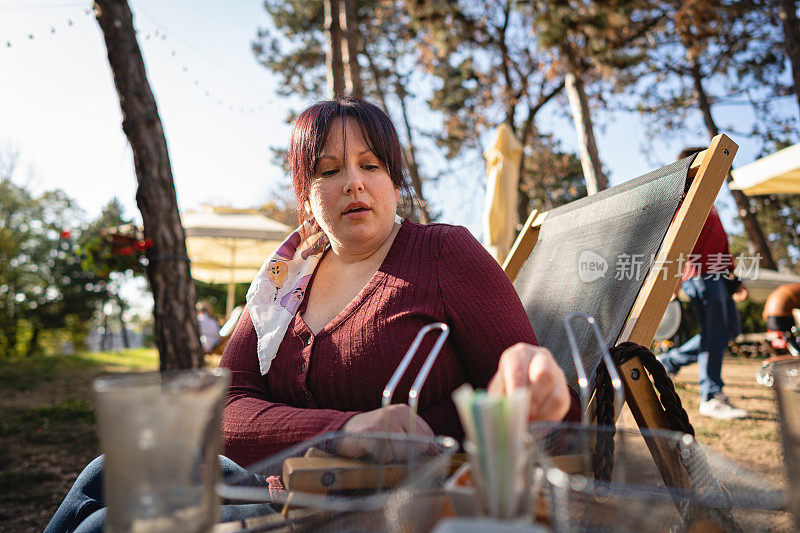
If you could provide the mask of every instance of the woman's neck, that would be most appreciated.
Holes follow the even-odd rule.
[[[331,240],[331,253],[327,254],[332,262],[346,266],[350,266],[361,263],[372,262],[379,259],[382,262],[389,250],[400,228],[400,224],[394,223],[391,231],[387,237],[376,246],[361,250],[353,249]]]

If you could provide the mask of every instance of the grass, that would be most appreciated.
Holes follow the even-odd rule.
[[[117,372],[157,370],[158,366],[157,352],[152,349],[136,349],[118,352],[85,353],[4,360],[0,366],[0,449],[0,531],[41,531],[83,467],[99,453],[91,388],[92,380],[100,375]]]

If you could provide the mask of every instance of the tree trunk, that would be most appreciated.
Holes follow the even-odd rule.
[[[363,89],[361,81],[360,66],[358,62],[358,28],[357,7],[356,0],[338,0],[340,5],[339,18],[339,23],[342,30],[343,37],[341,43],[342,61],[345,74],[345,88],[348,94],[359,98],[363,96]]]
[[[750,240],[754,247],[757,254],[761,255],[760,265],[765,268],[776,270],[777,268],[766,240],[755,216],[751,211],[749,199],[740,190],[730,190],[737,206],[738,211]],[[687,58],[690,64],[692,77],[698,100],[698,104],[704,120],[710,139],[719,133],[711,113],[711,106],[709,102],[702,83],[702,76],[698,62],[687,54]],[[729,171],[726,179],[729,184],[733,180],[732,176]]]
[[[119,321],[121,330],[121,336],[124,348],[126,349],[130,348],[130,342],[127,328],[126,323],[124,317],[124,313],[127,307],[124,302],[122,298],[117,295],[117,302],[120,308]]]
[[[785,51],[790,62],[791,66],[795,94],[798,101],[798,105],[800,110],[800,22],[798,21],[796,0],[779,0],[778,4],[780,17],[783,25]]]
[[[404,127],[405,127],[408,144],[404,151],[404,155],[414,191],[417,199],[419,210],[419,222],[423,224],[430,224],[430,214],[427,203],[424,197],[422,187],[422,182],[415,154],[415,146],[413,140],[413,133],[410,123],[405,99],[406,96],[405,90],[400,81],[399,77],[395,71],[395,91],[400,101]]]
[[[522,127],[519,141],[523,147],[523,151],[518,170],[519,174],[518,199],[518,220],[522,223],[527,220],[529,213],[530,196],[527,192],[523,190],[523,179],[526,156],[524,149],[527,145],[533,132],[534,121],[536,115],[542,107],[557,95],[565,87],[563,82],[547,93],[542,92],[539,96],[539,99],[535,106],[529,108],[527,117]]]
[[[101,337],[100,348],[101,351],[107,351],[111,349],[113,344],[113,337],[109,325],[108,315],[104,314],[102,324],[103,332]]]
[[[345,83],[344,68],[342,60],[342,33],[339,20],[340,5],[340,0],[323,0],[324,10],[324,31],[326,42],[326,71],[329,96],[333,98],[344,96],[345,91]]]
[[[126,0],[95,0],[95,13],[106,43],[109,62],[120,100],[123,119],[122,127],[131,145],[138,184],[136,198],[142,217],[145,236],[154,242],[147,255],[149,262],[146,271],[154,302],[155,336],[160,355],[161,370],[202,366],[204,361],[194,307],[195,291],[191,278],[183,228],[181,223],[166,142],[154,98],[147,79],[144,63],[135,36],[131,11]]]
[[[17,346],[17,335],[18,319],[16,315],[14,297],[16,293],[16,289],[13,285],[8,288],[4,304],[5,310],[4,316],[0,320],[0,341],[5,341],[5,353],[0,353],[0,356],[11,357],[17,355],[16,344]]]
[[[607,188],[607,179],[603,172],[593,131],[593,126],[584,86],[580,77],[571,71],[566,74],[565,81],[565,86],[576,129],[578,135],[580,156],[587,188],[587,194],[591,195]]]
[[[419,222],[427,225],[431,220],[429,209],[422,190],[422,181],[415,155],[416,151],[405,99],[406,93],[397,71],[396,56],[392,56],[391,61],[395,92],[401,105],[401,110],[408,143],[403,152],[403,156],[406,163],[419,210]],[[389,112],[383,88],[383,80],[377,66],[365,46],[364,53],[373,76],[376,90],[381,100],[384,110],[388,116]]]
[[[40,332],[40,328],[34,325],[32,336],[29,342],[27,354],[26,353],[27,357],[31,357],[35,355],[39,352],[39,343],[38,341]]]

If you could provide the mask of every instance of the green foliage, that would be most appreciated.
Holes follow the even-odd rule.
[[[283,96],[298,96],[304,99],[318,99],[324,97],[326,88],[324,38],[323,30],[324,16],[322,0],[265,0],[264,6],[271,20],[271,27],[259,27],[257,34],[257,39],[251,46],[258,61],[269,70],[278,76],[277,93]]]
[[[393,118],[412,117],[410,130],[431,143],[419,160],[434,158],[473,165],[482,159],[483,144],[497,123],[507,122],[525,148],[520,170],[521,215],[531,208],[548,209],[584,195],[585,187],[576,156],[564,152],[537,116],[545,106],[567,107],[560,95],[565,71],[578,74],[587,88],[593,109],[605,105],[639,111],[648,119],[653,139],[710,130],[709,117],[700,112],[701,88],[715,112],[723,105],[745,106],[755,114],[756,122],[745,132],[735,121],[740,113],[726,113],[725,132],[761,139],[764,154],[798,140],[796,120],[774,106],[776,100],[793,91],[776,4],[757,0],[637,0],[585,1],[535,0],[531,2],[447,0],[417,0],[405,3],[392,0],[362,0],[358,2],[361,64],[366,96],[382,103]],[[325,96],[325,48],[322,1],[268,0],[264,3],[272,25],[260,31],[254,49],[260,61],[280,77],[283,93],[309,100]],[[790,197],[753,199],[759,220],[782,267],[798,271],[798,204]],[[414,113],[397,113],[400,103],[412,106]],[[417,116],[424,116],[425,129],[412,124]]]
[[[762,333],[766,331],[766,325],[762,316],[763,304],[748,299],[742,302],[736,304],[740,319],[741,333]]]
[[[551,0],[534,0],[531,4],[533,20],[540,46],[554,56],[559,70],[566,70],[584,78],[587,73],[594,81],[613,76],[615,71],[627,68],[638,63],[643,55],[637,44],[644,42],[646,32],[655,25],[662,15],[657,2],[650,0],[613,0],[598,2]]]
[[[585,196],[587,192],[580,160],[573,154],[562,151],[559,144],[552,135],[537,134],[526,149],[526,156],[522,171],[520,187],[530,199],[529,210],[536,209],[540,211],[547,211],[564,204]]]
[[[436,86],[428,102],[430,108],[444,114],[444,127],[435,140],[448,158],[467,157],[471,154],[477,159],[483,150],[481,141],[498,123],[507,122],[523,146],[523,156],[520,166],[520,216],[524,218],[531,209],[549,209],[585,195],[586,189],[579,160],[572,154],[565,153],[551,134],[539,130],[537,113],[560,94],[565,80],[554,58],[545,48],[541,28],[536,28],[536,12],[528,6],[499,1],[475,3],[454,0],[447,2],[419,2],[411,7],[415,22],[420,27],[422,45],[433,44],[434,50],[419,54],[424,66],[434,79]]]
[[[146,249],[146,242],[134,225],[133,221],[124,217],[123,209],[117,198],[113,198],[103,209],[98,218],[91,222],[81,235],[81,252],[83,269],[94,274],[97,279],[102,283],[107,280],[112,272],[123,273],[138,275],[144,274],[143,254]]]
[[[23,353],[34,354],[40,350],[39,338],[41,333],[67,329],[70,325],[80,330],[79,325],[87,323],[97,305],[105,297],[103,287],[96,284],[93,274],[82,271],[77,241],[80,237],[80,213],[63,191],[49,191],[37,196],[10,181],[10,172],[5,176],[0,176],[0,317],[0,357]]]
[[[742,132],[736,123],[720,125],[722,130],[743,135],[756,135],[764,139],[786,131],[785,120],[769,111],[774,98],[786,90],[776,88],[775,81],[783,79],[786,69],[785,59],[775,52],[780,50],[781,31],[770,8],[755,0],[723,0],[680,2],[676,0],[662,1],[656,3],[663,14],[658,25],[647,33],[647,40],[640,44],[641,61],[632,68],[618,74],[619,88],[633,94],[638,102],[635,107],[649,119],[651,131],[683,133],[708,130],[710,125],[699,114],[701,103],[698,88],[700,84],[710,106],[723,104],[752,106],[759,122],[751,132]]]

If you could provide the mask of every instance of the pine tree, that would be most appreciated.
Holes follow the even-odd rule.
[[[145,234],[154,244],[148,255],[147,277],[153,295],[156,342],[160,356],[161,370],[203,366],[203,356],[195,310],[195,292],[190,273],[184,233],[179,214],[166,141],[154,97],[148,82],[140,49],[136,40],[132,14],[126,0],[95,0],[95,14],[106,44],[109,62],[119,96],[123,119],[122,127],[131,145],[138,184],[136,199],[142,215]]]
[[[646,58],[619,78],[636,87],[634,93],[641,99],[638,109],[652,117],[654,126],[662,130],[682,131],[689,127],[689,120],[698,116],[710,139],[720,132],[713,114],[713,107],[726,97],[747,94],[748,90],[759,91],[759,84],[746,85],[747,79],[737,76],[737,67],[760,64],[758,56],[768,52],[754,37],[754,20],[763,19],[763,13],[753,13],[749,0],[693,0],[689,1],[665,0],[659,3],[664,12],[660,25],[648,34],[649,43],[641,49]],[[770,248],[748,199],[739,191],[731,191],[748,235],[756,251],[762,257],[762,267],[776,268]],[[736,87],[736,93],[715,94],[713,90],[723,90]]]
[[[365,97],[377,101],[397,125],[404,144],[404,154],[411,179],[420,221],[425,223],[431,220],[430,209],[423,192],[424,173],[417,159],[418,145],[409,107],[410,96],[405,87],[411,74],[404,64],[406,44],[414,36],[402,21],[407,18],[400,2],[393,0],[340,0],[335,3],[346,7],[344,19],[349,18],[358,31],[347,33],[343,39],[339,31],[339,41],[325,35],[328,24],[322,0],[267,0],[264,5],[273,27],[260,27],[253,45],[254,53],[261,64],[278,76],[281,82],[277,93],[284,96],[298,96],[307,100],[326,98],[326,79],[332,76],[326,65],[326,55],[332,44],[346,42],[350,85],[354,94],[362,93]],[[280,149],[275,152],[279,160],[286,154]],[[291,110],[286,121],[293,120],[296,112]],[[357,49],[357,54],[351,53],[349,49]],[[336,22],[341,26],[342,16]],[[342,83],[347,83],[342,73]]]

